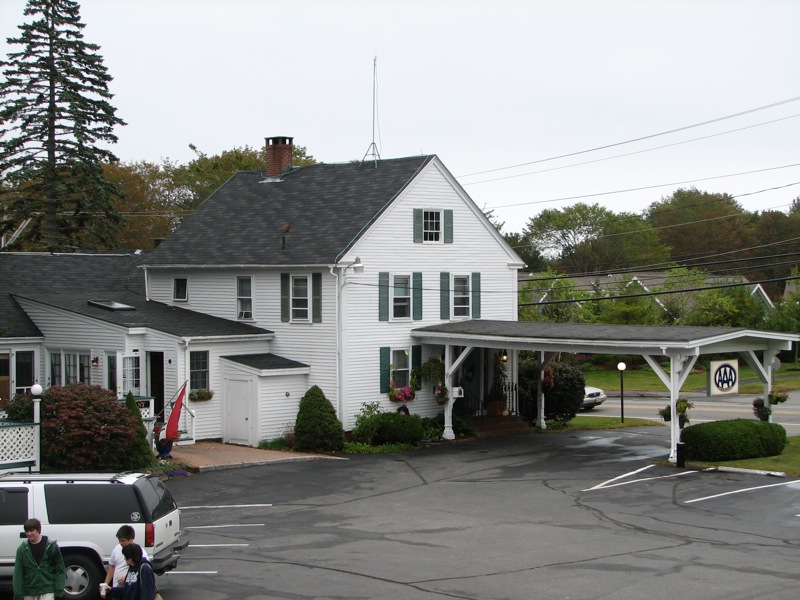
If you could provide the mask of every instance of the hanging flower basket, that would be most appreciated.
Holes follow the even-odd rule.
[[[449,391],[445,385],[441,381],[434,387],[433,391],[434,397],[439,405],[444,405],[448,401],[449,397]]]

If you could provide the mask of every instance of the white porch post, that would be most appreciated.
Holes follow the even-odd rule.
[[[540,367],[539,372],[539,376],[537,384],[537,417],[536,421],[539,428],[543,430],[547,428],[544,416],[544,393],[543,386],[545,363],[545,351],[539,351],[539,361]]]
[[[452,345],[446,343],[445,348],[445,379],[444,384],[450,394],[444,408],[444,425],[443,438],[447,440],[454,440],[455,436],[452,425],[452,411],[455,400],[452,394],[452,366],[453,360],[452,351]]]

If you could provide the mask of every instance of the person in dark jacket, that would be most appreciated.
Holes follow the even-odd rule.
[[[155,575],[149,561],[143,557],[143,552],[141,547],[137,543],[132,543],[122,547],[122,553],[129,567],[126,577],[121,597],[125,600],[155,600],[157,591],[155,580]]]
[[[56,541],[41,535],[41,523],[38,519],[32,518],[25,521],[23,526],[27,540],[18,547],[15,560],[13,578],[14,599],[37,600],[49,600],[62,597],[65,584],[65,564],[61,553]]]

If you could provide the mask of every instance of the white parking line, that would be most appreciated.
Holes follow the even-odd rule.
[[[656,480],[661,479],[666,479],[678,477],[689,474],[699,472],[694,470],[690,470],[673,474],[661,476],[635,479],[612,484],[608,485],[602,484],[581,491],[591,491],[601,489],[607,489],[620,486],[628,485],[636,483]]]
[[[695,499],[686,501],[683,503],[688,504],[726,496],[757,490],[780,486],[784,485],[797,484],[796,480],[779,483],[740,489]]]
[[[205,509],[216,509],[239,508],[266,507],[272,507],[272,504],[242,504],[240,505],[218,505],[196,506],[182,506],[180,510]]]
[[[171,576],[180,575],[203,575],[218,574],[218,571],[178,571],[172,570],[165,573],[165,575]]]
[[[254,523],[252,524],[228,524],[218,525],[196,526],[190,526],[184,529],[203,529],[218,528],[241,527],[250,527],[265,526],[265,523]]]
[[[230,547],[247,547],[250,545],[247,543],[230,543],[226,544],[189,544],[193,548],[209,548]]]
[[[599,489],[604,487],[608,484],[617,480],[633,475],[637,474],[654,466],[651,464],[631,472],[623,474],[601,483],[593,487],[583,491],[589,491],[595,489]]]

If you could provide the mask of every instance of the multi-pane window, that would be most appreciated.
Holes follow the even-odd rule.
[[[62,356],[60,352],[50,353],[50,386],[58,386],[62,385]]]
[[[442,215],[441,211],[424,210],[423,213],[423,242],[440,242],[442,238]]]
[[[408,319],[411,315],[411,292],[410,277],[395,275],[393,285],[393,294],[392,298],[393,306],[393,310],[392,315],[394,319]]]
[[[291,294],[291,317],[293,321],[309,321],[309,316],[310,299],[309,292],[309,278],[306,276],[297,276],[292,277]]]
[[[190,389],[209,389],[209,351],[190,351]]]
[[[237,319],[253,319],[252,284],[251,277],[237,277],[237,304],[238,308]]]
[[[122,384],[122,395],[125,396],[129,391],[136,395],[141,395],[141,383],[140,360],[138,356],[128,356],[123,357],[122,372],[123,381]]]
[[[64,385],[80,382],[89,384],[90,380],[91,360],[89,354],[67,353],[63,353],[64,365]],[[59,385],[58,383],[53,385]]]
[[[173,281],[173,301],[188,301],[188,278],[175,278]]]
[[[454,276],[453,281],[453,317],[470,317],[470,276]]]
[[[390,377],[396,387],[401,387],[409,385],[410,381],[410,370],[409,349],[403,349],[401,350],[392,350],[392,362],[391,367],[392,371]]]

